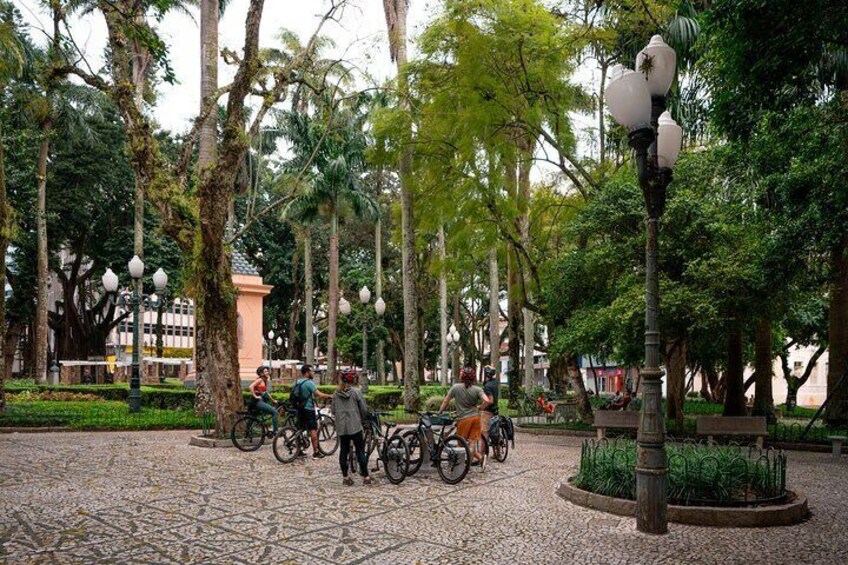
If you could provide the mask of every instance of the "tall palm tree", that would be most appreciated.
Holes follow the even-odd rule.
[[[336,366],[336,350],[335,343],[339,297],[339,255],[338,223],[341,215],[349,211],[359,217],[377,217],[379,213],[376,201],[361,188],[359,178],[364,167],[365,137],[363,130],[365,116],[355,107],[346,109],[337,107],[328,100],[313,116],[299,112],[289,112],[282,116],[282,128],[286,137],[292,145],[294,157],[286,166],[291,171],[309,170],[306,187],[286,208],[283,216],[303,222],[311,222],[321,215],[329,223],[329,269],[327,351],[328,376],[331,382],[335,382]]]
[[[415,285],[416,281],[414,212],[412,189],[412,173],[413,157],[411,144],[405,143],[401,153],[399,168],[401,195],[402,270],[404,321],[404,402],[406,407],[410,409],[416,408],[419,402],[419,369],[418,309]],[[383,0],[388,32],[391,60],[397,63],[399,102],[402,111],[409,111],[408,85],[405,68],[407,63],[407,17],[409,0]],[[405,135],[411,135],[411,131],[406,131]]]

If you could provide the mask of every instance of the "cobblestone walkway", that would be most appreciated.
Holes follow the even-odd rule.
[[[554,495],[555,484],[573,472],[579,455],[579,441],[569,438],[544,438],[521,434],[506,464],[493,463],[485,474],[474,468],[464,482],[454,487],[444,485],[433,470],[425,469],[396,487],[377,474],[375,486],[342,487],[336,457],[282,466],[267,447],[255,453],[189,447],[187,432],[142,432],[130,433],[0,434],[0,563],[117,563],[480,564],[771,563],[848,563],[848,457],[835,464],[826,454],[790,453],[789,486],[808,495],[813,516],[806,524],[788,528],[733,530],[671,525],[669,536],[653,537],[637,533],[633,521],[573,506]]]

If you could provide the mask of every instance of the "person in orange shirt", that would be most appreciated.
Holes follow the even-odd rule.
[[[273,407],[277,404],[271,397],[268,391],[268,381],[270,377],[270,369],[266,366],[261,366],[256,370],[257,378],[250,384],[249,389],[252,395],[255,407],[262,412],[270,414],[272,418],[273,432],[276,436],[278,429],[278,411]]]

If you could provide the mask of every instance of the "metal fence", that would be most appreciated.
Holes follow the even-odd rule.
[[[735,444],[719,446],[686,440],[683,444],[668,446],[668,501],[673,504],[700,506],[740,506],[779,501],[786,497],[786,455],[781,451],[770,448],[762,450],[754,446],[743,446]],[[635,499],[635,482],[636,450],[634,441],[619,439],[605,440],[585,440],[582,445],[579,471],[576,480],[578,486],[592,492],[622,498]]]

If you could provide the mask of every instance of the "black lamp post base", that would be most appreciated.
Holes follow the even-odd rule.
[[[141,393],[139,388],[132,388],[131,386],[128,397],[129,412],[132,413],[139,412],[141,408]]]

